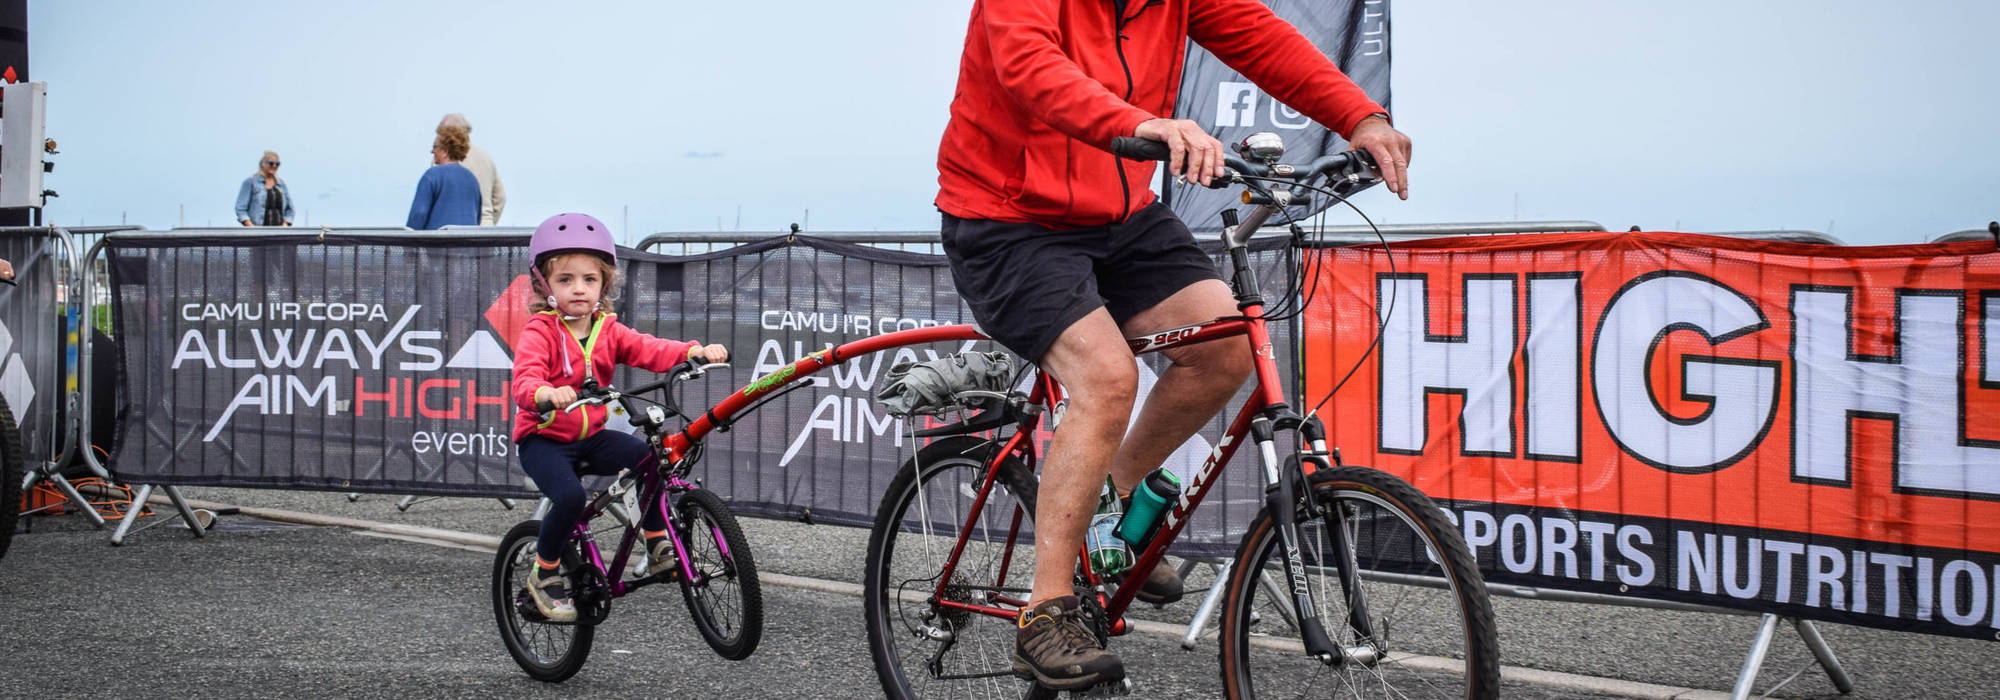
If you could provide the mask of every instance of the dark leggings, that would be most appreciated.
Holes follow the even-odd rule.
[[[643,440],[633,435],[609,430],[601,430],[583,440],[569,443],[558,442],[538,435],[526,436],[519,444],[519,455],[524,470],[551,502],[551,508],[542,520],[537,545],[537,554],[545,561],[557,561],[566,546],[585,503],[585,493],[582,487],[577,463],[581,459],[588,460],[587,473],[594,475],[613,475],[622,469],[634,466],[650,455],[650,449]],[[665,530],[665,518],[655,509],[644,508],[640,526],[647,530]]]

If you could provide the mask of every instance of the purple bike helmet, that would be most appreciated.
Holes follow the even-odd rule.
[[[618,264],[615,244],[607,226],[593,217],[579,213],[563,213],[549,218],[540,224],[532,234],[529,246],[531,261],[531,275],[545,292],[551,288],[540,272],[540,265],[548,256],[559,253],[578,252],[594,254],[613,266]],[[555,304],[551,295],[550,304]]]
[[[532,265],[538,266],[546,256],[559,252],[587,252],[595,254],[616,266],[617,256],[614,241],[608,229],[603,223],[591,216],[579,213],[564,213],[551,217],[540,224],[532,234],[529,249]]]

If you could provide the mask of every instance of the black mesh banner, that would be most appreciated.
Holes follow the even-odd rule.
[[[108,250],[122,352],[121,406],[128,411],[109,466],[133,483],[195,484],[466,495],[530,495],[507,435],[514,409],[506,395],[513,337],[527,317],[524,238],[326,236],[241,237],[112,237]],[[733,366],[682,387],[679,405],[696,411],[810,352],[887,332],[970,321],[942,257],[802,237],[773,239],[704,255],[673,257],[623,250],[620,295],[615,302],[621,321],[647,334],[728,345]],[[888,414],[872,397],[892,364],[970,349],[1001,350],[983,341],[904,347],[858,357],[810,376],[807,385],[740,417],[730,430],[710,435],[696,476],[744,513],[866,526],[895,470],[912,452],[911,424]],[[1258,472],[1239,464],[1227,469],[1183,540],[1211,551],[1226,551],[1261,500]],[[1168,460],[1169,469],[1190,476],[1225,425],[1221,416]],[[1257,253],[1259,271],[1275,301],[1285,280],[1281,247]],[[1149,390],[1165,359],[1149,354],[1141,370],[1141,392]],[[614,383],[631,387],[657,378],[651,372],[624,367]],[[1293,357],[1290,327],[1271,327],[1284,364]]]
[[[122,355],[118,400],[125,411],[109,466],[121,479],[136,483],[279,487],[479,495],[526,495],[507,432],[513,412],[506,388],[512,367],[500,325],[522,307],[513,279],[525,269],[525,238],[250,235],[205,237],[113,236],[106,239],[116,335]]]
[[[55,239],[48,229],[10,229],[0,234],[0,257],[13,265],[17,286],[0,285],[0,393],[19,428],[29,465],[52,460],[65,445],[59,425],[59,412],[71,387],[64,372],[65,325],[74,330],[76,319],[68,315],[65,278],[68,272]]]
[[[1206,50],[1190,41],[1175,116],[1196,121],[1226,145],[1236,143],[1252,133],[1266,131],[1280,134],[1289,149],[1285,163],[1306,163],[1319,156],[1348,149],[1344,139],[1263,91]],[[1275,13],[1296,27],[1376,102],[1386,108],[1390,108],[1390,0],[1263,0]],[[1162,196],[1182,220],[1201,230],[1217,226],[1221,210],[1241,204],[1235,189],[1211,190],[1195,185],[1169,184]],[[1302,219],[1318,210],[1294,206],[1291,214]]]

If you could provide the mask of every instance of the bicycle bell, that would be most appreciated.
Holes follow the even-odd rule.
[[[1285,148],[1282,139],[1273,132],[1259,132],[1249,135],[1234,147],[1240,156],[1267,164],[1275,163],[1283,156]]]

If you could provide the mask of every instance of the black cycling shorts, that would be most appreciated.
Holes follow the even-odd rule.
[[[1063,330],[1101,306],[1120,324],[1201,280],[1220,279],[1215,262],[1198,247],[1189,229],[1165,205],[1155,202],[1121,223],[1059,231],[1034,224],[965,219],[943,214],[941,237],[960,296],[968,304],[981,330],[1028,361],[1038,362]]]

